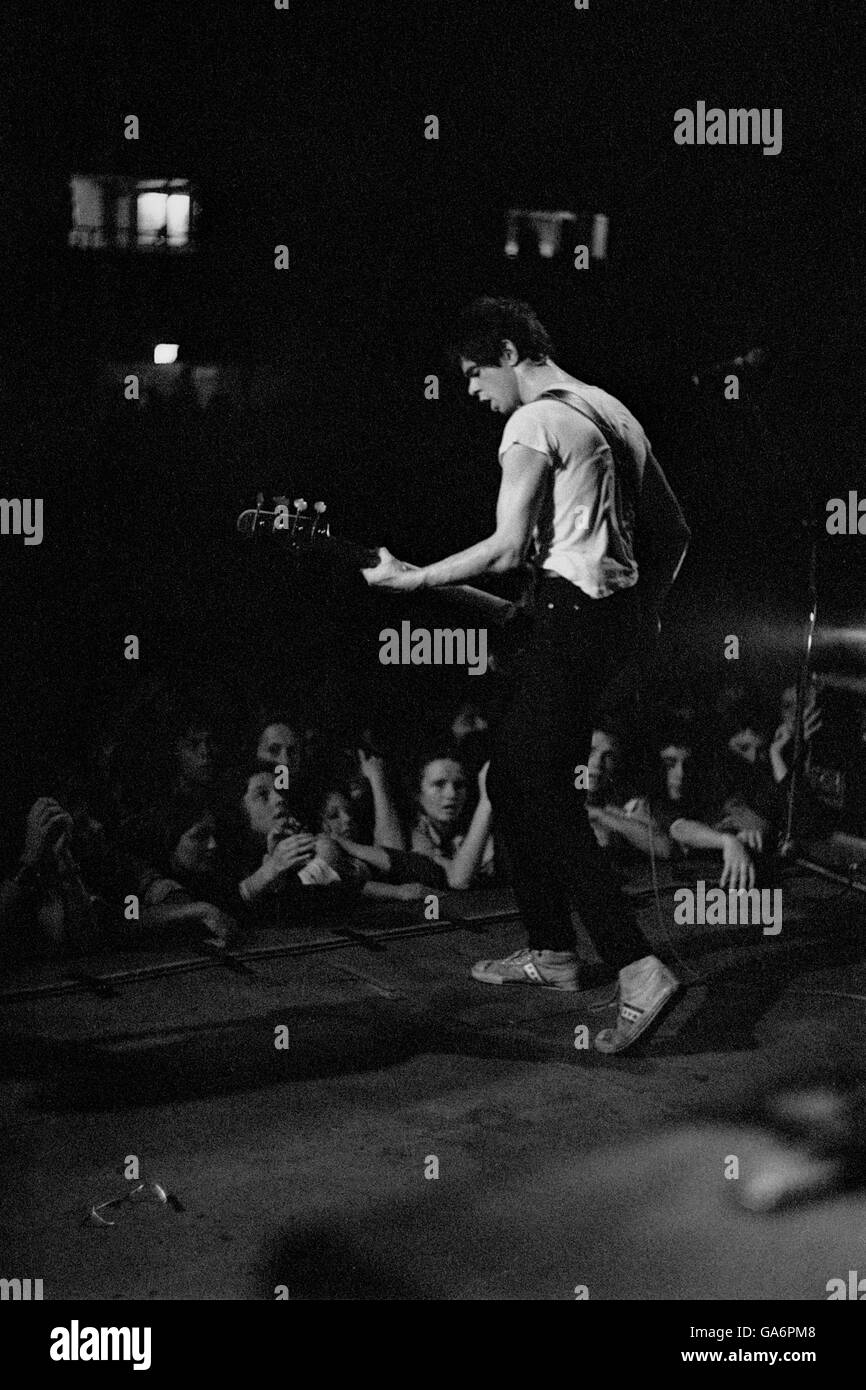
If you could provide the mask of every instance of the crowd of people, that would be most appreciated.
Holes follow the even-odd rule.
[[[291,929],[325,913],[351,914],[358,903],[389,900],[421,909],[431,895],[509,881],[509,866],[499,850],[486,781],[496,722],[475,699],[443,712],[440,728],[419,748],[397,747],[386,729],[359,729],[353,738],[336,739],[293,709],[258,707],[248,725],[229,734],[223,712],[175,696],[165,699],[135,734],[123,719],[82,767],[52,774],[12,828],[0,893],[2,952],[7,964],[27,957],[184,940],[221,950],[258,925]],[[595,729],[585,763],[563,770],[583,797],[598,844],[621,865],[646,856],[672,861],[692,854],[718,859],[721,887],[752,888],[769,872],[784,824],[793,758],[796,690],[789,686],[768,712],[743,687],[703,703],[685,694],[648,713],[640,737],[607,719]],[[828,829],[831,813],[805,777],[799,822]],[[823,719],[814,683],[808,690],[801,734],[806,757]]]

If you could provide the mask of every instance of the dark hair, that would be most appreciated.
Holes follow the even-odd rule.
[[[702,741],[698,737],[694,727],[690,722],[673,719],[660,723],[656,727],[653,742],[653,750],[659,755],[665,747],[686,748],[695,756],[702,752]]]
[[[125,826],[124,837],[130,849],[144,857],[150,866],[164,872],[171,872],[171,857],[181,838],[192,828],[208,818],[215,820],[215,810],[196,799],[177,794],[133,819]]]
[[[233,840],[240,834],[241,839],[247,839],[249,832],[248,816],[243,806],[244,799],[250,783],[254,777],[266,774],[273,778],[276,774],[274,768],[266,764],[254,760],[233,766],[223,779],[223,796],[220,806],[220,820]],[[281,798],[287,814],[306,830],[313,823],[307,789],[296,786],[281,792]]]
[[[331,797],[338,796],[342,798],[353,812],[353,799],[345,785],[336,781],[317,786],[311,798],[311,802],[314,813],[315,824],[317,828],[323,821],[327,804]]]
[[[737,734],[749,729],[768,737],[770,732],[770,717],[760,706],[754,704],[739,706],[722,717],[718,721],[719,732],[726,742]]]
[[[457,367],[462,357],[482,366],[499,366],[503,344],[506,338],[514,343],[519,359],[540,362],[552,354],[553,348],[549,335],[531,307],[523,301],[504,297],[481,297],[469,304],[460,315],[448,355]]]
[[[224,772],[221,780],[222,804],[225,808],[240,807],[253,777],[265,774],[275,777],[275,768],[259,761],[253,757],[230,765]]]
[[[298,740],[299,748],[303,754],[303,723],[287,709],[276,706],[260,706],[248,724],[248,736],[243,750],[246,755],[248,747],[252,745],[252,758],[256,757],[255,749],[266,729],[275,725],[283,725],[290,729]]]

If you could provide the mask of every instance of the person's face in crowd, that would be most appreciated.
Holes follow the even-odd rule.
[[[590,752],[587,764],[587,789],[591,794],[600,795],[610,788],[620,764],[620,751],[617,741],[604,731],[597,730],[593,732]]]
[[[176,869],[195,876],[203,876],[212,872],[216,863],[217,843],[213,818],[208,815],[188,828],[180,837],[171,856],[172,866]]]
[[[518,376],[515,371],[516,355],[513,346],[509,345],[511,351],[503,351],[498,366],[482,366],[467,358],[461,358],[461,371],[468,384],[469,395],[485,404],[489,410],[506,415],[513,413],[521,404]]]
[[[689,765],[691,761],[691,751],[687,746],[669,745],[660,750],[661,765],[665,773],[665,778],[667,794],[670,800],[677,801],[682,799],[687,777]]]
[[[485,732],[488,728],[488,723],[476,705],[467,702],[458,709],[451,727],[454,738],[461,739],[473,733]]]
[[[210,730],[190,728],[178,741],[176,745],[177,760],[182,778],[198,786],[211,786],[215,775],[215,740]]]
[[[275,774],[266,768],[250,777],[242,802],[250,830],[256,836],[266,840],[271,831],[282,827],[286,821],[282,792],[275,787]]]
[[[274,766],[280,765],[288,768],[290,780],[294,780],[299,773],[301,761],[301,741],[299,735],[289,725],[282,723],[275,723],[265,727],[260,734],[256,754],[258,760]]]
[[[354,838],[355,828],[351,805],[347,797],[342,792],[332,792],[327,796],[322,815],[322,829],[326,834],[348,838]]]
[[[767,748],[767,738],[761,731],[753,729],[750,725],[736,731],[729,740],[727,746],[730,751],[750,764],[754,764],[761,759]]]
[[[435,822],[444,826],[452,826],[458,821],[466,803],[467,793],[466,779],[461,764],[451,759],[434,759],[424,767],[420,781],[419,804],[423,812]]]

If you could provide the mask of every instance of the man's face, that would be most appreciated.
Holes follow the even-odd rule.
[[[587,764],[587,785],[590,793],[601,794],[609,788],[617,771],[618,759],[618,752],[615,740],[602,730],[595,730],[592,736],[591,748]]]
[[[661,765],[665,773],[666,785],[668,797],[674,801],[682,800],[687,766],[691,758],[691,750],[685,746],[669,745],[660,750]]]
[[[478,365],[470,359],[461,358],[461,371],[468,384],[469,395],[484,403],[487,409],[507,416],[514,412],[521,403],[518,386],[518,378],[513,366],[509,364],[504,352],[498,366],[486,366]]]

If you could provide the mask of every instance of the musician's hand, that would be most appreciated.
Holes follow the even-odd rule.
[[[385,547],[380,547],[378,552],[379,556],[379,564],[372,568],[366,568],[361,571],[368,585],[404,592],[410,592],[422,586],[422,572],[419,568],[397,559]]]

